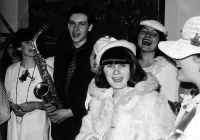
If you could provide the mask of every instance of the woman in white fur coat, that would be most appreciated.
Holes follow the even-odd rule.
[[[167,136],[172,131],[175,117],[169,106],[165,97],[156,91],[159,87],[158,81],[156,79],[152,74],[146,74],[137,61],[135,57],[135,45],[124,40],[116,40],[113,38],[105,38],[102,42],[103,46],[98,52],[96,59],[97,64],[99,67],[95,77],[95,84],[90,84],[89,91],[92,98],[90,102],[89,112],[83,119],[82,126],[79,134],[76,138],[76,140],[156,140]]]

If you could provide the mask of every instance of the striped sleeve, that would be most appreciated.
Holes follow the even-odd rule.
[[[4,86],[1,81],[0,83],[0,125],[6,121],[10,118],[10,111],[9,102],[5,87]]]

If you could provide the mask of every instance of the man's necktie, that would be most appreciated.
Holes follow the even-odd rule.
[[[76,67],[76,54],[75,52],[73,59],[70,63],[68,69],[67,74],[65,88],[66,96],[68,99],[69,91],[69,87],[70,81]]]

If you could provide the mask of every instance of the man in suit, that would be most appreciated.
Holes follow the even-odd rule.
[[[89,58],[93,48],[93,42],[89,39],[88,34],[92,30],[93,26],[94,18],[91,14],[86,7],[79,6],[71,9],[69,13],[68,20],[68,28],[70,36],[72,41],[67,43],[64,47],[58,47],[61,49],[55,54],[54,67],[54,82],[57,92],[58,96],[61,101],[63,105],[63,109],[59,109],[55,111],[53,106],[49,104],[44,105],[49,117],[52,122],[52,136],[53,140],[74,140],[80,129],[83,116],[87,113],[84,105],[86,98],[88,86],[90,82],[94,76],[90,69],[90,62]]]

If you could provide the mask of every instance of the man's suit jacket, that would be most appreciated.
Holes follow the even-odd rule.
[[[74,44],[70,44],[66,47],[61,48],[56,54],[55,56],[54,67],[54,81],[57,92],[60,99],[65,109],[71,108],[73,115],[74,116],[67,119],[63,122],[59,124],[53,124],[52,129],[52,137],[56,140],[63,140],[61,139],[73,140],[78,133],[81,126],[82,119],[84,115],[86,115],[85,103],[87,92],[88,86],[94,75],[91,71],[90,63],[90,59],[89,58],[93,48],[93,43],[88,41],[87,42],[77,49],[72,45]],[[66,96],[65,89],[66,78],[68,67],[74,56],[75,52],[76,50],[77,52],[76,56],[77,62],[76,68],[70,81],[68,97]]]

